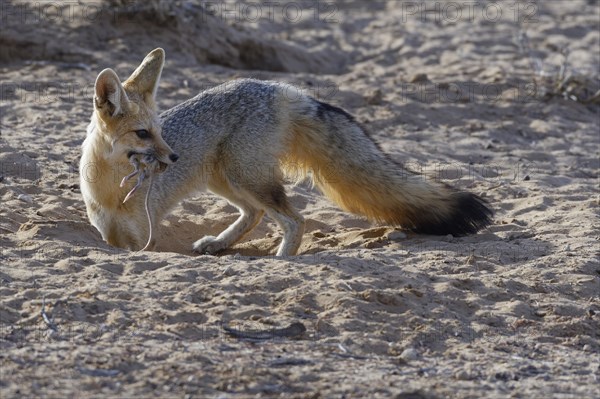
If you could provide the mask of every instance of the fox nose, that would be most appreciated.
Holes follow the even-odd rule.
[[[174,153],[173,153],[169,155],[169,159],[173,162],[175,162],[179,159],[179,155],[178,155]]]

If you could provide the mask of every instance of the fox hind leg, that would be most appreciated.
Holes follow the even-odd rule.
[[[265,212],[273,219],[283,231],[283,239],[276,254],[278,256],[288,256],[295,255],[299,248],[304,230],[304,218],[290,206],[282,181],[282,173],[277,159],[268,154],[253,155],[251,159],[232,159],[227,156],[235,151],[223,151],[215,165],[207,184],[210,191],[225,198],[240,209],[241,215],[233,224],[216,237],[205,237],[195,242],[193,247],[196,252],[214,254],[228,247],[238,241],[259,223]],[[258,167],[252,168],[256,163],[256,159],[263,160]]]
[[[304,229],[304,218],[288,204],[283,185],[278,183],[243,189],[243,192],[238,192],[230,187],[223,187],[222,185],[209,187],[211,191],[227,199],[239,208],[241,213],[240,217],[217,237],[207,236],[195,242],[193,246],[194,252],[216,254],[238,241],[258,224],[265,212],[273,219],[284,232],[283,239],[276,254],[278,256],[288,256],[295,255],[300,245]]]
[[[268,215],[275,220],[284,233],[283,239],[275,256],[291,256],[296,254],[300,246],[305,224],[303,217],[294,209],[290,206],[283,186],[280,182],[269,186],[267,190],[259,198]]]
[[[305,224],[301,215],[292,209],[286,212],[282,212],[279,210],[271,208],[273,209],[267,209],[267,214],[274,219],[284,232],[283,239],[275,256],[292,256],[296,254],[300,246]]]

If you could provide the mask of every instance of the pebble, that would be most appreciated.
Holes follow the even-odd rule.
[[[428,75],[424,73],[418,73],[414,75],[409,79],[410,84],[411,83],[417,83],[428,82],[429,80]]]
[[[388,239],[393,241],[407,238],[407,236],[404,232],[400,231],[391,231],[387,236]]]
[[[400,355],[401,358],[407,361],[414,360],[416,360],[418,357],[418,352],[413,348],[408,348],[404,350],[403,350],[401,354]]]
[[[370,105],[378,105],[382,104],[383,100],[383,95],[381,89],[377,89],[365,96],[365,101]]]
[[[17,198],[22,201],[28,203],[33,203],[33,201],[32,197],[26,194],[19,194]]]
[[[462,371],[458,371],[455,375],[455,378],[458,380],[468,380],[470,379],[470,375],[464,370],[460,370]]]

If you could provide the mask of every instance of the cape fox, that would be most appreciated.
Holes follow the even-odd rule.
[[[491,223],[492,213],[484,200],[471,193],[458,191],[441,183],[426,180],[391,160],[365,132],[352,116],[340,108],[318,101],[288,84],[247,79],[237,80],[206,91],[158,115],[155,100],[164,61],[164,51],[159,48],[151,51],[129,78],[122,83],[112,69],[102,70],[95,83],[94,110],[84,143],[80,165],[81,189],[90,221],[110,245],[137,250],[143,247],[149,233],[144,198],[146,193],[149,214],[156,226],[169,210],[181,200],[197,191],[206,189],[225,198],[239,209],[240,217],[217,237],[207,236],[195,242],[192,247],[196,252],[214,254],[234,244],[258,224],[265,212],[283,229],[283,239],[277,251],[278,256],[295,255],[300,245],[304,227],[303,218],[288,202],[282,181],[286,174],[308,176],[323,193],[343,209],[374,221],[403,227],[419,233],[443,235],[461,235],[475,233]],[[118,182],[131,171],[130,158],[140,154],[149,157],[162,172],[154,176],[152,191],[148,192],[148,181],[141,184],[140,194],[122,203],[134,183],[128,182],[121,188]]]

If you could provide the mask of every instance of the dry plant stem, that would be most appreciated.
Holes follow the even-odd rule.
[[[300,322],[295,322],[284,328],[275,329],[275,328],[260,330],[251,330],[245,331],[225,325],[222,326],[226,333],[232,336],[240,339],[261,340],[269,340],[279,338],[300,338],[306,331],[306,327]]]
[[[557,73],[544,72],[544,61],[540,58],[534,56],[526,31],[520,26],[518,36],[518,42],[521,52],[527,56],[536,83],[541,89],[541,97],[552,97],[557,96],[584,104],[591,104],[600,103],[600,91],[595,87],[591,87],[592,83],[598,78],[578,74],[574,65],[569,61],[570,51],[569,47],[565,47],[560,50],[563,60]]]
[[[48,316],[45,310],[45,296],[42,300],[42,304],[41,315],[45,323],[52,331],[56,332],[59,330],[58,329],[52,318]]]

